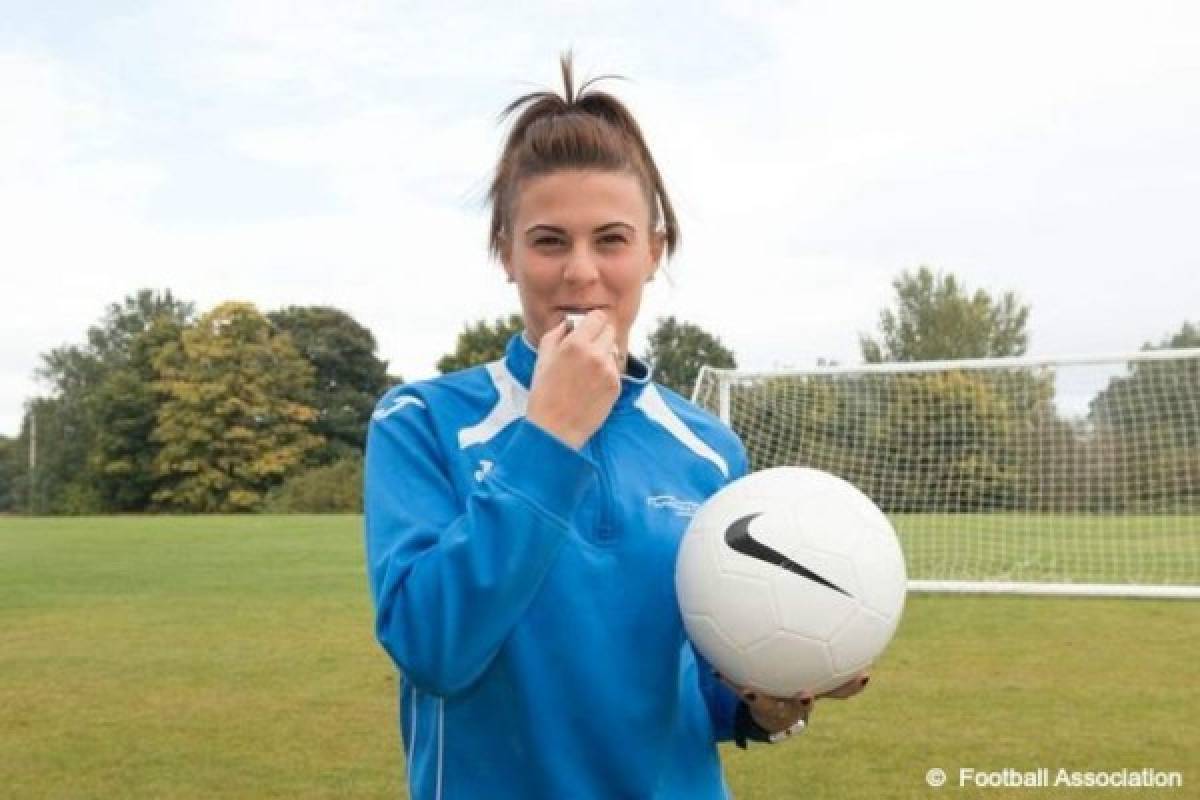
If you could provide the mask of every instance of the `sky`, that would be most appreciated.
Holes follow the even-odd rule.
[[[607,84],[638,116],[679,214],[684,246],[647,291],[631,343],[639,353],[656,318],[671,314],[715,332],[750,369],[811,366],[821,359],[857,363],[859,334],[873,332],[899,272],[925,265],[992,293],[1013,290],[1032,307],[1030,355],[1045,356],[1127,352],[1166,337],[1200,313],[1200,4],[1185,2],[623,2],[422,2],[0,2],[0,434],[16,435],[25,399],[50,390],[33,379],[40,353],[83,338],[108,305],[143,287],[168,288],[202,312],[225,300],[251,301],[264,311],[291,305],[336,305],[373,331],[392,374],[425,379],[467,322],[520,310],[514,290],[487,255],[485,191],[505,132],[496,115],[517,94],[557,86],[557,55],[572,47],[581,77],[617,73],[629,79]]]

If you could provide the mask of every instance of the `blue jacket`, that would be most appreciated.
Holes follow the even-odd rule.
[[[536,354],[520,334],[509,342],[505,359],[428,381],[395,387],[380,400],[369,428],[366,464],[366,547],[377,637],[403,675],[400,719],[412,799],[498,798],[703,800],[728,797],[715,743],[732,737],[738,698],[694,652],[684,633],[674,590],[674,568],[679,541],[697,505],[748,467],[739,439],[714,417],[649,379],[646,365],[632,358],[615,408],[580,453],[523,418]]]

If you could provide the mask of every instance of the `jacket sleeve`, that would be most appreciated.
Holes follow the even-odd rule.
[[[738,733],[737,728],[738,708],[742,701],[733,689],[720,678],[717,672],[699,652],[695,651],[698,681],[712,721],[716,741],[727,741],[735,739]],[[736,448],[730,461],[730,477],[728,483],[748,474],[748,458],[742,442],[735,437]]]
[[[697,675],[700,686],[712,723],[715,741],[732,741],[735,737],[735,726],[737,710],[741,700],[735,692],[721,680],[716,671],[698,651],[695,654],[697,665]]]
[[[423,690],[446,697],[469,687],[487,667],[532,600],[558,552],[570,538],[570,515],[593,481],[595,468],[586,458],[534,424],[522,419],[492,468],[464,502],[458,498],[424,401],[415,396],[403,405],[393,395],[391,409],[372,420],[368,434],[364,493],[367,568],[375,613],[375,635],[407,679]]]

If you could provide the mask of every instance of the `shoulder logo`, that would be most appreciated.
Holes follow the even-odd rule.
[[[487,459],[482,459],[479,463],[479,468],[474,473],[474,477],[477,482],[482,482],[494,466],[494,462]]]
[[[415,405],[426,409],[425,403],[419,398],[408,395],[402,395],[393,399],[392,404],[388,407],[377,410],[372,414],[372,419],[377,420],[382,420],[410,405]]]

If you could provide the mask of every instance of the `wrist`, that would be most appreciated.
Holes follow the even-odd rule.
[[[734,737],[737,747],[746,750],[748,741],[769,742],[771,734],[756,721],[748,704],[743,701],[739,703],[735,713],[734,732]]]
[[[748,704],[743,701],[738,706],[735,716],[734,737],[737,747],[746,750],[748,741],[753,741],[772,744],[777,743],[804,731],[807,726],[806,720],[802,717],[782,729],[773,730],[761,724]]]
[[[589,436],[573,429],[569,426],[553,419],[547,419],[546,416],[536,411],[530,411],[527,415],[527,420],[542,430],[576,451],[581,451]]]
[[[777,733],[787,728],[787,724],[781,727],[777,719],[765,721],[759,717],[752,707],[749,712],[754,723],[768,735]]]

